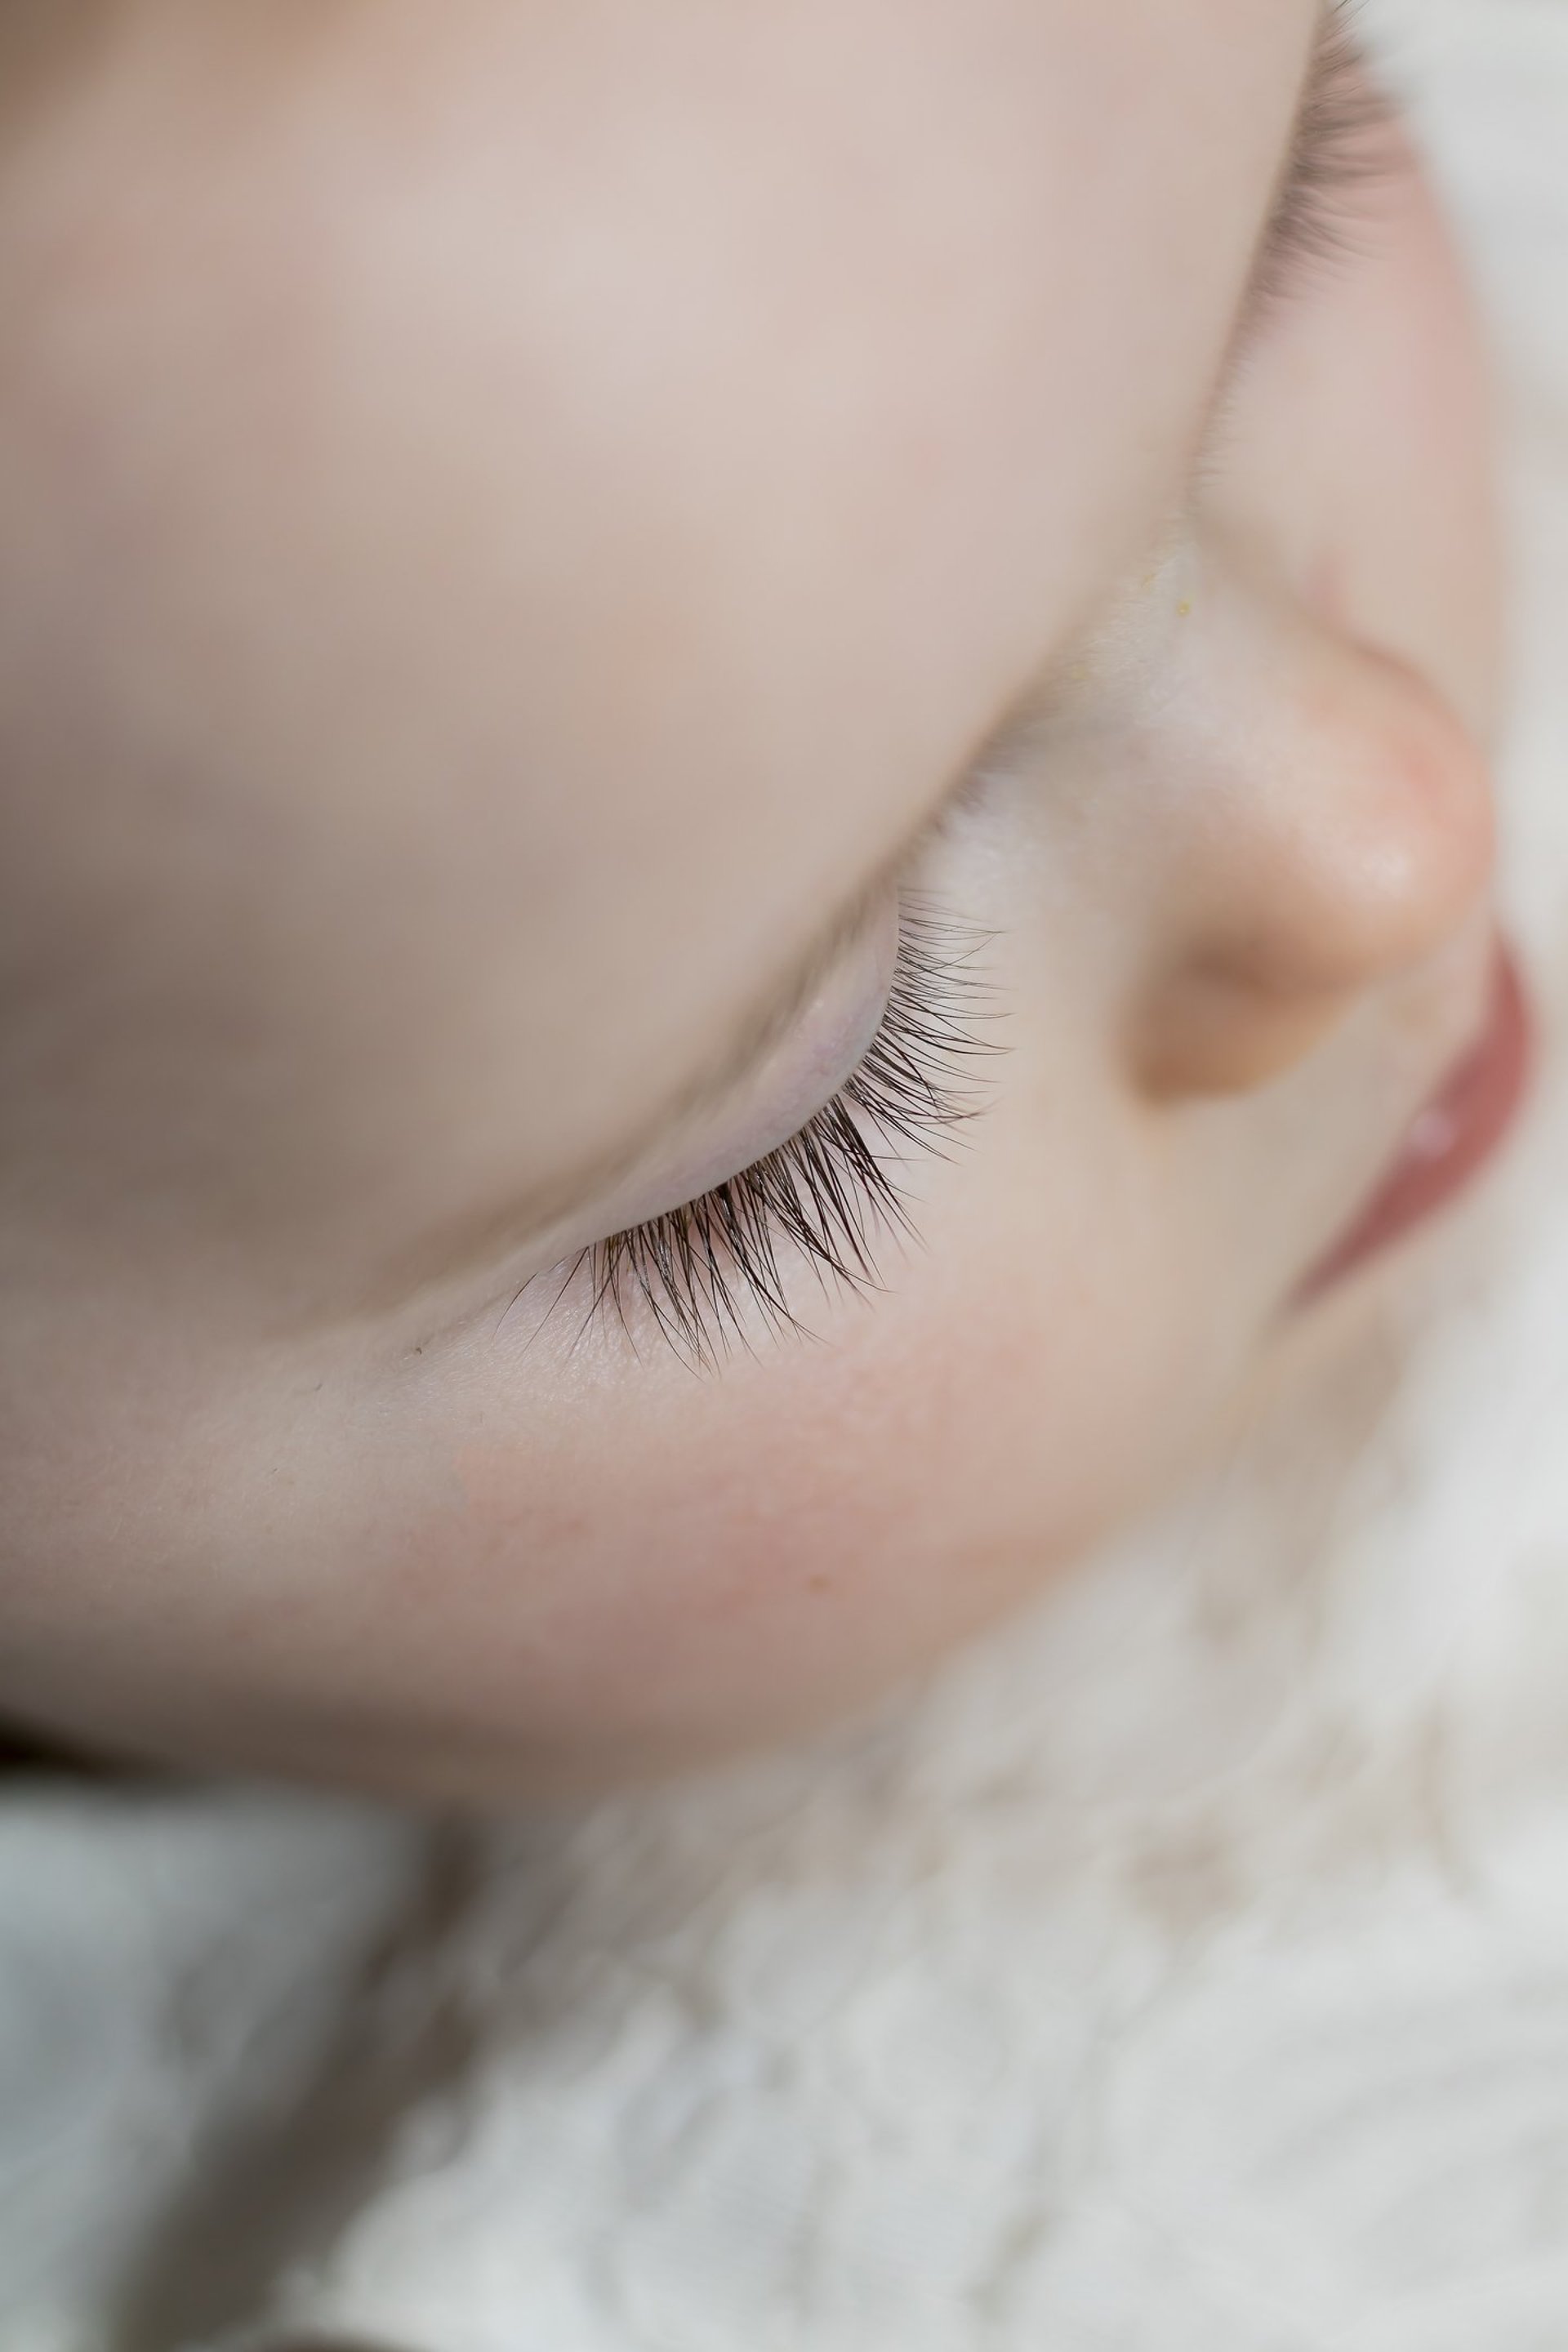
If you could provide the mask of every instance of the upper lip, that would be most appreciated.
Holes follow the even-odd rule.
[[[1444,1203],[1488,1158],[1510,1122],[1529,1072],[1529,1012],[1516,964],[1503,940],[1489,927],[1487,958],[1469,991],[1470,1013],[1461,1032],[1410,1102],[1371,1179],[1361,1190],[1306,1276],[1300,1289],[1308,1297],[1387,1239]],[[1449,1136],[1421,1149],[1422,1125],[1447,1113]],[[1500,1059],[1487,1051],[1495,1031],[1500,1036]],[[1390,1234],[1379,1231],[1386,1217]]]

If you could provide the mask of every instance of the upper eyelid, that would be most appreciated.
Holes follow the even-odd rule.
[[[979,791],[979,760],[971,760],[949,782],[935,805],[925,808],[917,826],[836,914],[787,976],[774,982],[710,1061],[650,1118],[637,1135],[606,1156],[591,1175],[577,1171],[559,1186],[557,1213],[552,1220],[535,1214],[535,1234],[585,1213],[684,1135],[693,1134],[720,1115],[775,1050],[797,1034],[818,992],[868,940],[883,913],[895,923],[906,885],[932,845]]]
[[[928,811],[920,829],[845,908],[788,982],[735,1037],[722,1063],[715,1064],[689,1094],[667,1105],[663,1123],[642,1139],[633,1155],[620,1164],[617,1182],[635,1174],[660,1151],[699,1135],[731,1106],[747,1084],[767,1071],[772,1055],[803,1034],[806,1019],[821,992],[871,944],[884,918],[891,924],[898,943],[886,984],[874,1006],[870,1043],[840,1081],[800,1123],[797,1134],[840,1094],[874,1044],[898,991],[906,959],[906,918],[913,881],[930,851],[978,789],[978,779],[968,772],[933,811]],[[573,1202],[574,1217],[594,1213],[595,1202],[590,1194]]]

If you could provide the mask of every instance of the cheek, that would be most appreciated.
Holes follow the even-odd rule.
[[[919,1293],[853,1310],[829,1349],[793,1343],[714,1380],[659,1380],[583,1412],[542,1448],[536,1406],[527,1446],[470,1441],[459,1450],[462,1514],[436,1546],[452,1565],[446,1590],[468,1595],[474,1672],[497,1678],[489,1702],[558,1756],[591,1744],[604,1753],[668,1761],[787,1731],[855,1706],[989,1620],[1120,1517],[1183,1441],[1176,1354],[1147,1291],[1100,1294],[1057,1264],[1029,1282],[976,1275],[961,1288],[935,1272],[936,1253]]]

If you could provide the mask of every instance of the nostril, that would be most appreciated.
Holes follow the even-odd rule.
[[[1250,1092],[1266,1085],[1304,1058],[1345,1013],[1351,1000],[1342,990],[1301,990],[1284,994],[1258,984],[1244,971],[1215,968],[1186,970],[1162,992],[1155,1017],[1143,1025],[1134,1042],[1135,1079],[1141,1092],[1152,1101],[1200,1096],[1217,1097]]]
[[[1306,779],[1310,803],[1297,836],[1302,860],[1294,903],[1296,945],[1316,985],[1363,989],[1420,963],[1461,931],[1489,887],[1496,851],[1494,798],[1488,761],[1465,725],[1425,681],[1394,658],[1369,653],[1361,656],[1360,693],[1342,691],[1339,706],[1309,749],[1316,772]]]

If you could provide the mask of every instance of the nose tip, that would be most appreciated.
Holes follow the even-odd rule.
[[[1268,1083],[1304,1058],[1365,994],[1436,955],[1471,921],[1489,883],[1495,855],[1494,805],[1487,762],[1467,729],[1426,683],[1396,661],[1356,651],[1289,698],[1278,725],[1248,740],[1247,771],[1218,781],[1190,885],[1189,917],[1175,954],[1147,998],[1136,1051],[1141,1082],[1156,1096],[1242,1092]]]
[[[1397,664],[1363,657],[1370,691],[1327,717],[1320,730],[1311,778],[1321,789],[1321,814],[1302,833],[1303,859],[1295,925],[1281,925],[1281,949],[1298,953],[1313,975],[1356,992],[1417,965],[1446,945],[1465,923],[1489,886],[1496,856],[1495,804],[1489,762],[1459,717],[1420,679]]]

